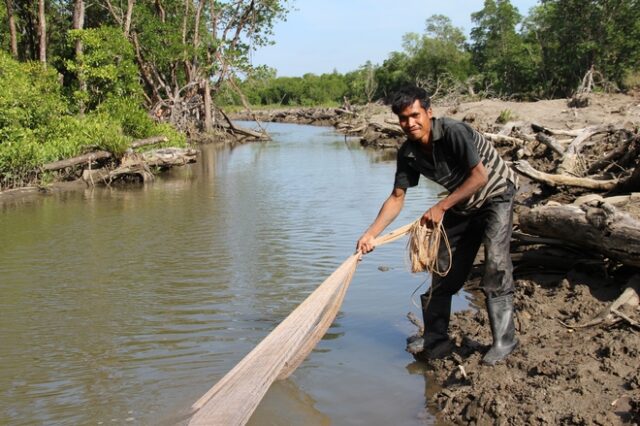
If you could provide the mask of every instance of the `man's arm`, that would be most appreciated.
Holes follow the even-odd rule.
[[[488,173],[481,161],[477,165],[470,169],[470,173],[466,180],[456,189],[446,197],[433,206],[425,212],[421,219],[421,224],[425,224],[429,227],[433,228],[438,223],[442,220],[445,212],[459,203],[468,199],[487,184],[488,180]]]
[[[373,241],[397,216],[403,208],[406,191],[406,188],[394,188],[391,194],[383,204],[375,220],[360,238],[357,243],[356,250],[360,251],[364,254],[371,252],[374,248]]]

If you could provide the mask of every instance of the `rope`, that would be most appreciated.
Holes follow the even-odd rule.
[[[450,271],[452,264],[452,255],[450,245],[441,220],[434,228],[430,228],[425,225],[420,225],[420,220],[417,220],[411,224],[409,232],[409,240],[407,245],[410,261],[411,272],[415,273],[424,271],[444,277]],[[445,270],[441,272],[438,260],[438,254],[442,238],[448,251],[449,264]]]
[[[422,272],[426,272],[443,277],[448,274],[452,266],[452,254],[450,244],[444,228],[442,219],[434,228],[430,228],[425,225],[420,224],[420,218],[412,223],[409,232],[409,239],[407,245],[407,251],[409,258],[410,269],[412,273]],[[434,287],[433,283],[429,288],[427,301],[425,302],[424,306],[418,305],[414,298],[419,289],[426,283],[426,279],[417,286],[410,296],[411,303],[419,309],[426,308],[430,304]],[[449,262],[448,265],[444,271],[440,270],[440,266],[438,260],[438,255],[441,241],[444,241],[447,250]]]
[[[345,260],[332,274],[231,370],[197,401],[191,406],[195,413],[189,421],[188,425],[222,425],[226,426],[245,425],[272,383],[277,379],[287,378],[309,354],[333,322],[338,312],[361,257],[361,252],[357,252]],[[396,240],[413,231],[416,223],[411,223],[375,239],[374,246],[380,246]],[[439,237],[432,242],[439,243]]]

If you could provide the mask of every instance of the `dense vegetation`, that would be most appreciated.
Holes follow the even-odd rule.
[[[275,70],[261,69],[249,75],[242,85],[253,104],[312,105],[326,103],[342,103],[345,96],[353,103],[367,102],[373,99],[384,99],[405,83],[418,83],[440,98],[452,93],[485,96],[511,97],[522,100],[572,96],[589,70],[599,88],[606,90],[623,90],[640,86],[640,0],[543,0],[525,17],[507,0],[485,0],[483,8],[471,15],[474,24],[468,40],[461,29],[455,28],[446,16],[435,15],[427,19],[424,34],[409,33],[404,36],[403,51],[390,53],[382,65],[365,64],[360,69],[344,74],[306,75],[302,77],[276,77]],[[227,95],[225,102],[237,103],[238,99]]]
[[[278,77],[276,71],[265,66],[252,66],[248,57],[251,50],[269,43],[274,23],[286,17],[291,0],[98,0],[85,4],[85,0],[4,1],[0,3],[0,19],[5,28],[0,33],[0,189],[43,180],[39,170],[44,163],[80,154],[87,149],[103,148],[117,154],[123,152],[132,139],[161,134],[168,136],[172,145],[184,144],[184,132],[213,130],[217,124],[216,106],[241,105],[312,105],[369,102],[386,98],[401,85],[409,82],[418,83],[440,98],[452,93],[476,96],[513,96],[523,99],[572,95],[589,69],[600,87],[617,91],[640,85],[640,0],[542,0],[525,18],[506,0],[485,0],[483,9],[472,14],[473,26],[469,39],[444,16],[435,15],[427,20],[424,34],[405,34],[402,51],[391,52],[383,64],[367,63],[349,73],[307,74],[302,77]]]
[[[234,73],[249,70],[248,53],[251,48],[267,43],[274,22],[285,17],[287,0],[100,0],[85,4],[85,0],[41,0],[28,2],[5,0],[0,3],[0,17],[6,28],[0,32],[0,156],[0,189],[46,180],[39,171],[44,163],[74,156],[95,148],[105,149],[117,155],[124,152],[132,140],[157,135],[168,136],[170,145],[179,146],[185,143],[185,132],[193,130],[210,130],[215,126],[212,99]]]

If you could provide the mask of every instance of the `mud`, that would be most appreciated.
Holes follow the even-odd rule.
[[[431,396],[428,404],[443,422],[452,424],[523,425],[601,425],[638,424],[640,420],[640,373],[638,369],[638,357],[640,353],[640,337],[628,324],[620,322],[606,327],[597,326],[573,330],[564,326],[559,321],[574,325],[588,321],[618,296],[620,291],[614,279],[594,275],[592,271],[573,270],[565,275],[535,275],[517,280],[515,297],[516,323],[520,345],[503,363],[493,367],[481,365],[481,358],[492,342],[486,309],[471,309],[453,314],[450,332],[454,343],[453,349],[441,359],[425,361],[429,379],[444,386],[442,390]],[[478,294],[478,305],[485,305]]]

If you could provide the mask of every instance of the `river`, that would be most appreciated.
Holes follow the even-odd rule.
[[[284,318],[354,250],[355,242],[374,217],[392,188],[395,166],[394,155],[367,150],[326,128],[285,124],[269,124],[273,141],[229,147],[204,146],[196,164],[170,171],[148,186],[68,191],[0,204],[0,425],[181,424],[187,419],[190,405],[228,371]],[[337,319],[321,342],[290,379],[273,385],[249,423],[255,425],[419,425],[435,421],[424,405],[431,390],[419,365],[404,350],[406,336],[414,332],[405,315],[411,310],[420,316],[410,297],[425,278],[425,274],[411,275],[406,265],[404,240],[377,249],[361,261]],[[425,181],[409,192],[404,211],[390,229],[412,221],[435,201],[440,188]],[[459,308],[466,303],[460,296],[454,303]]]

